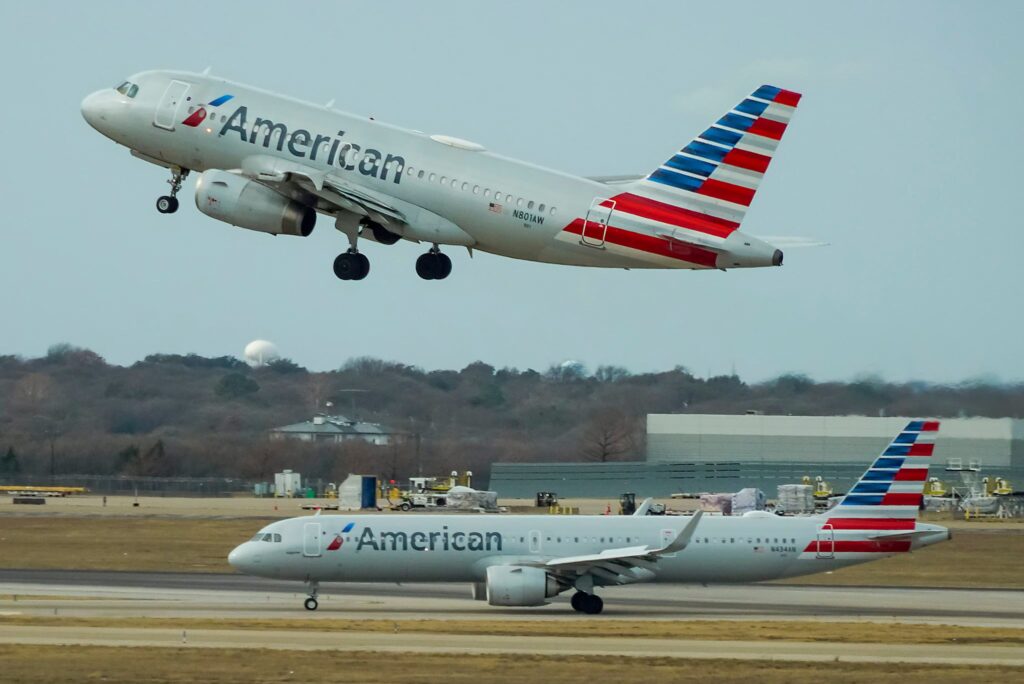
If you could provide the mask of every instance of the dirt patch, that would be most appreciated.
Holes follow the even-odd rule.
[[[1024,629],[892,623],[793,621],[695,621],[625,620],[601,621],[581,616],[579,620],[537,621],[473,620],[381,620],[293,619],[115,618],[0,615],[0,625],[58,626],[62,627],[159,628],[222,630],[307,630],[368,633],[383,632],[437,633],[506,636],[569,636],[581,633],[581,625],[585,625],[585,635],[595,638],[651,638],[713,640],[874,643],[887,644],[960,644],[1024,645]]]
[[[860,682],[881,683],[987,681],[1011,680],[1022,673],[1017,667],[943,665],[940,669],[926,664],[821,663],[727,660],[678,660],[666,658],[629,658],[562,656],[408,654],[402,653],[291,651],[125,647],[0,645],[4,681],[23,684],[42,682],[57,684],[91,681],[136,683],[142,681],[179,682],[302,682],[306,684],[324,684],[395,681],[410,684],[436,684],[439,680],[450,684],[490,682],[522,684],[551,681],[561,684],[591,684],[599,678],[615,681],[661,681],[666,682],[755,681],[761,684],[787,684],[794,681]]]

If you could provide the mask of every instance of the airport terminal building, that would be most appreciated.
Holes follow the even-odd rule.
[[[630,490],[641,496],[668,496],[675,493],[725,492],[755,486],[773,497],[779,484],[800,482],[803,476],[821,476],[841,492],[846,490],[908,421],[907,417],[651,414],[647,416],[646,452],[644,461],[584,463],[493,464],[490,487],[502,497],[531,497],[538,491],[554,491],[562,497],[615,496]],[[1024,487],[1024,420],[1005,418],[943,418],[930,475],[956,485],[960,477],[944,471],[948,467],[978,466],[984,474],[1007,478],[1019,489]]]

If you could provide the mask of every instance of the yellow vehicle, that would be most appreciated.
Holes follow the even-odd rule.
[[[948,491],[945,484],[936,477],[931,477],[926,481],[924,488],[924,495],[932,497],[943,497],[947,495]]]
[[[832,486],[820,476],[815,476],[813,483],[810,476],[804,475],[801,482],[806,485],[814,485],[814,491],[813,495],[815,499],[826,500],[830,498],[833,494],[833,490]]]
[[[991,496],[1006,496],[1013,494],[1013,489],[1009,482],[1004,478],[986,476],[983,479],[986,493]]]

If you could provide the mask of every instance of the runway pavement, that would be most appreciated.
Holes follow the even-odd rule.
[[[424,618],[449,619],[579,619],[568,605],[568,594],[552,600],[553,605],[539,608],[498,608],[470,599],[470,588],[464,584],[321,584],[320,609],[313,614],[301,608],[305,592],[303,584],[228,574],[166,573],[42,570],[0,570],[0,614],[15,612],[77,616],[232,617],[263,618],[286,617],[384,619]],[[1024,628],[1024,592],[1007,590],[933,589],[759,585],[644,585],[604,589],[605,612],[599,619],[805,619],[893,621]],[[46,601],[19,597],[50,596]]]
[[[976,665],[1006,665],[1024,668],[1024,649],[1016,646],[907,644],[858,644],[819,642],[740,641],[732,640],[710,641],[700,640],[571,636],[546,636],[542,637],[415,633],[373,633],[282,630],[240,631],[206,629],[42,627],[0,626],[0,643],[64,645],[140,646],[243,649],[318,650],[473,654],[576,655],[703,659],[716,658],[759,660],[875,662]]]

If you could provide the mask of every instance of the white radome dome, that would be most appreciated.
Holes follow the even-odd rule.
[[[244,352],[244,359],[251,367],[261,367],[266,365],[281,358],[278,348],[271,342],[264,340],[255,340],[246,345]]]

